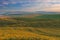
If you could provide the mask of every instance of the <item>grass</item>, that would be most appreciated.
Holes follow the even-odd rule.
[[[60,19],[60,14],[52,14],[48,15],[36,16],[38,18],[43,18],[54,19]]]
[[[46,40],[53,40],[54,39],[54,40],[60,39],[60,37],[56,37],[56,35],[55,36],[52,35],[53,36],[46,35],[41,32],[40,31],[43,31],[44,32],[43,30],[44,30],[42,27],[41,29],[43,29],[43,30],[39,30],[39,28],[33,28],[33,27],[20,27],[20,28],[19,27],[14,28],[14,27],[5,27],[5,28],[4,27],[0,28],[0,39],[7,39],[7,40],[10,40],[11,39],[11,40],[14,40],[14,39],[17,40],[18,39],[18,40],[24,39],[24,40],[30,40],[31,39],[33,40],[35,39],[36,40],[37,39],[43,40],[46,39]],[[30,30],[32,30],[30,31]],[[39,30],[39,31],[38,30]],[[54,30],[55,31],[55,30]],[[48,32],[47,33],[48,33]]]
[[[36,15],[36,18],[35,16],[32,18],[30,18],[30,15],[28,18],[24,17],[26,18],[22,17],[9,17],[5,18],[7,17],[3,18],[5,17],[1,18],[0,19],[0,40],[60,40],[60,18],[59,20],[60,16],[58,15],[44,15],[42,16],[46,18],[41,18],[43,17],[38,15],[38,19]],[[53,16],[53,17],[52,18],[52,16]],[[47,19],[47,17],[48,17],[48,18]],[[55,18],[56,17],[58,18]]]

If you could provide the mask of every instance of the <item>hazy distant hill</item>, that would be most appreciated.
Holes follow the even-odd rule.
[[[44,14],[60,14],[60,12],[48,12],[42,11],[38,11],[35,13]]]
[[[0,12],[0,15],[23,15],[34,14],[60,14],[60,12],[49,12],[41,11],[33,12],[29,12],[17,11],[7,11],[9,12],[5,11],[7,12]]]
[[[22,15],[23,13],[23,15],[27,14],[25,15],[30,14],[34,12],[28,12],[16,11],[9,11],[7,12],[0,12],[0,15],[16,15],[14,14],[18,15],[18,14]]]

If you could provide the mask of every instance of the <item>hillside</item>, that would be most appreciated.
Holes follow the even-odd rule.
[[[33,15],[32,14],[28,15],[23,16],[25,17],[21,16],[15,17],[17,16],[13,17],[15,16],[5,16],[5,15],[0,17],[0,39],[3,40],[1,39],[8,40],[60,40],[60,16],[58,15],[35,15],[37,14]],[[33,17],[30,17],[31,16]]]
[[[52,36],[52,32],[54,33],[54,32],[57,32],[54,30],[53,31],[49,29],[45,29],[45,28],[33,28],[33,27],[2,27],[2,28],[0,28],[0,40],[60,40],[60,36],[57,36],[53,34]],[[50,33],[47,35],[47,33]],[[47,30],[49,31],[47,32]],[[57,30],[58,31],[58,30]],[[51,32],[50,32],[51,31]]]

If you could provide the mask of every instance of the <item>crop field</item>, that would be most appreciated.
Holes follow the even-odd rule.
[[[30,15],[32,16],[31,18],[29,14],[29,17],[27,14],[26,16],[22,17],[24,16],[15,17],[17,16],[14,17],[10,16],[1,16],[0,19],[0,40],[60,40],[60,15]]]

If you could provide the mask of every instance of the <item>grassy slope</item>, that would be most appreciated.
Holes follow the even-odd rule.
[[[8,17],[10,18],[5,17],[1,18],[0,19],[0,39],[7,39],[8,40],[9,38],[13,40],[14,39],[18,40],[16,39],[20,40],[19,39],[23,40],[21,39],[26,40],[30,40],[28,39],[37,40],[60,40],[60,25],[59,27],[60,23],[60,19],[55,19],[57,18],[52,19],[48,18],[50,19],[46,18],[42,18],[40,15],[39,17],[41,18],[34,17],[36,18],[19,18],[21,17],[13,18]],[[52,16],[47,16],[50,17]],[[54,16],[55,18],[55,15]],[[30,17],[30,16],[29,15],[29,17]],[[59,18],[59,17],[58,16],[58,18]]]
[[[6,27],[4,28],[0,28],[0,39],[7,39],[11,38],[13,40],[14,38],[17,39],[22,39],[26,40],[30,39],[34,40],[38,39],[36,40],[60,40],[60,38],[59,37],[51,36],[43,35],[43,33],[39,31],[42,31],[37,28],[29,27],[19,27],[21,28],[17,27],[18,28],[10,27]],[[41,28],[42,29],[43,31],[43,28]],[[44,30],[44,31],[45,31],[46,30]]]
[[[48,13],[47,15],[37,16],[37,18],[43,18],[54,19],[60,19],[60,14],[51,14],[49,15]]]

